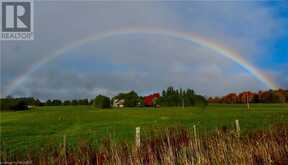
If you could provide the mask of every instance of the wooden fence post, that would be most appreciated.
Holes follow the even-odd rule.
[[[197,134],[196,125],[193,125],[193,130],[195,142],[197,143]]]
[[[65,165],[67,165],[66,152],[66,136],[64,133],[63,140],[63,149],[64,157]]]
[[[140,127],[136,127],[135,138],[135,143],[137,148],[141,147],[140,146]]]
[[[235,125],[236,133],[237,137],[240,137],[240,126],[239,121],[237,118],[235,121]]]
[[[63,138],[63,150],[65,154],[66,152],[66,135],[64,133]]]
[[[197,148],[196,152],[197,164],[201,164],[201,157],[200,153],[201,155],[200,150],[200,141],[198,141],[197,130],[196,125],[193,125],[193,130],[194,138],[196,146],[196,150]]]

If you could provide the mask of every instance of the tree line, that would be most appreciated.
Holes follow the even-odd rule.
[[[167,90],[163,90],[160,98],[156,100],[156,104],[160,105],[161,106],[199,106],[203,106],[203,107],[207,105],[207,102],[204,96],[198,95],[191,89],[187,89],[185,90],[181,88],[179,89],[175,89],[172,87],[168,87]]]
[[[250,103],[288,103],[288,90],[279,89],[277,90],[271,90],[254,92],[248,91],[242,92],[238,94],[236,93],[230,93],[222,97],[212,97],[208,98],[208,102],[211,103],[218,103],[237,104],[241,104],[249,102]]]
[[[143,101],[144,97],[139,95],[134,91],[124,93],[120,93],[112,98],[102,95],[97,96],[93,99],[65,100],[63,101],[59,99],[50,99],[42,103],[39,99],[31,97],[25,98],[15,98],[9,97],[0,99],[1,110],[23,110],[28,109],[28,106],[53,106],[74,105],[72,106],[79,105],[92,105],[99,108],[111,108],[112,104],[113,104],[114,100],[124,100],[124,107],[143,107],[144,105]],[[187,106],[206,105],[207,103],[206,99],[202,96],[195,94],[192,89],[182,90],[184,89],[175,89],[172,87],[168,87],[167,89],[162,91],[162,96],[153,102],[153,106],[165,106],[163,107],[170,106]]]
[[[0,101],[0,110],[13,110],[18,111],[22,110],[26,110],[30,107],[27,105],[41,106],[45,105],[38,99],[31,97],[13,98],[9,96],[6,98],[1,98]]]
[[[238,93],[230,93],[222,97],[211,97],[207,100],[202,96],[197,94],[191,89],[176,89],[171,86],[166,89],[162,91],[161,96],[153,101],[153,106],[167,107],[188,106],[196,106],[205,107],[209,103],[225,103],[229,104],[250,103],[288,103],[288,90],[279,89],[277,90],[260,91],[254,93],[249,91]],[[30,97],[14,98],[10,97],[2,98],[0,100],[0,106],[1,110],[11,110],[15,111],[28,109],[31,106],[47,106],[84,105],[92,105],[99,108],[111,108],[113,103],[116,99],[120,100],[124,100],[124,107],[143,107],[144,105],[143,101],[144,97],[139,95],[134,91],[129,91],[131,92],[121,93],[111,98],[107,96],[101,95],[96,96],[94,99],[81,99],[65,100],[63,101],[58,99],[48,100],[43,102],[36,98]]]
[[[154,100],[153,105],[154,106],[166,107],[189,106],[199,106],[204,107],[208,104],[207,100],[203,96],[195,94],[195,92],[191,89],[184,90],[182,89],[174,89],[172,86],[167,88],[167,89],[162,91],[162,95],[158,98]],[[121,93],[109,100],[111,98],[101,95],[97,96],[95,99],[94,104],[96,107],[103,108],[110,108],[112,103],[117,99],[118,100],[125,100],[124,103],[124,107],[141,107],[145,106],[144,103],[144,98],[143,96],[139,96],[135,91],[131,91],[126,93]]]
[[[92,105],[93,101],[94,100],[90,100],[86,98],[85,99],[81,99],[77,100],[78,99],[69,100],[65,100],[63,101],[58,99],[50,100],[50,99],[46,101],[44,105],[51,106],[69,105]]]
[[[0,110],[13,110],[17,111],[22,110],[26,110],[33,106],[53,106],[72,105],[92,105],[93,101],[93,99],[91,100],[87,99],[83,99],[75,100],[77,99],[71,100],[64,100],[64,101],[57,99],[50,100],[52,99],[50,99],[44,102],[39,100],[39,99],[32,97],[26,97],[14,98],[10,96],[8,96],[8,97],[0,99]]]

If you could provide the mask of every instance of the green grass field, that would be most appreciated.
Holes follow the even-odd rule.
[[[142,132],[149,132],[150,129],[159,129],[174,126],[184,126],[190,128],[196,123],[200,133],[208,133],[223,126],[232,127],[235,120],[239,118],[242,134],[252,129],[267,128],[275,123],[288,123],[288,105],[274,104],[258,104],[252,106],[251,110],[247,111],[245,105],[210,105],[204,110],[197,108],[161,108],[157,109],[151,108],[132,108],[100,110],[90,106],[78,106],[36,107],[29,111],[13,112],[1,112],[1,150],[11,151],[11,153],[26,150],[37,150],[59,145],[62,141],[63,135],[67,136],[67,145],[72,148],[81,140],[87,140],[93,145],[97,145],[104,138],[110,137],[114,140],[124,140],[129,142],[133,142],[136,125],[141,127]]]

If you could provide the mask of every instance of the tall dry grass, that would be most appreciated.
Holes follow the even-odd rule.
[[[223,165],[227,164],[232,165],[251,165],[255,164],[260,165],[265,164],[288,165],[288,124],[278,124],[267,130],[252,132],[244,136],[239,137],[231,130],[222,129],[211,135],[198,137],[193,135],[185,128],[170,128],[149,136],[142,137],[141,142],[141,146],[137,148],[136,146],[125,143],[112,143],[109,139],[104,140],[100,148],[96,149],[92,147],[86,142],[80,142],[77,151],[67,151],[61,146],[57,149],[52,151],[35,154],[28,154],[25,160],[32,160],[33,164],[90,164],[135,165],[141,164],[154,165],[162,164],[167,165],[177,164],[182,165],[206,165],[210,164]],[[10,158],[1,156],[2,161],[14,161],[18,157]]]

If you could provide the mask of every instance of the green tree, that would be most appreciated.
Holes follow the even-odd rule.
[[[56,99],[52,101],[52,105],[54,106],[58,106],[62,105],[62,101],[57,99]]]
[[[204,110],[207,106],[208,104],[208,102],[205,97],[204,97],[200,95],[195,95],[194,98],[194,106],[200,107],[200,108]]]
[[[121,100],[123,99],[124,101],[124,106],[127,107],[136,107],[138,105],[139,101],[139,97],[135,91],[131,91],[127,93],[121,93],[114,97],[112,100],[118,99]]]
[[[194,91],[191,89],[183,90],[182,88],[178,89],[174,89],[171,85],[170,87],[168,87],[166,91],[164,89],[162,92],[162,96],[155,102],[158,104],[162,106],[183,106],[184,103],[184,106],[195,106],[197,101],[197,106],[201,104],[204,107],[207,103],[205,102],[207,102],[205,98],[199,95],[196,95]]]
[[[70,100],[65,100],[63,103],[63,105],[71,105],[72,104]]]
[[[17,111],[22,110],[26,110],[28,109],[28,105],[23,99],[15,98],[17,99],[13,98],[2,98],[4,99],[0,99],[0,110],[3,111],[8,110]]]
[[[78,101],[78,104],[81,105],[89,105],[89,100],[87,99],[82,99]]]
[[[52,106],[52,101],[50,99],[46,101],[46,106]]]
[[[102,95],[98,95],[98,97],[97,95],[94,101],[94,105],[95,107],[104,109],[105,108],[111,108],[110,99],[111,98]]]
[[[76,100],[72,100],[71,104],[74,105],[78,105],[78,101]]]

